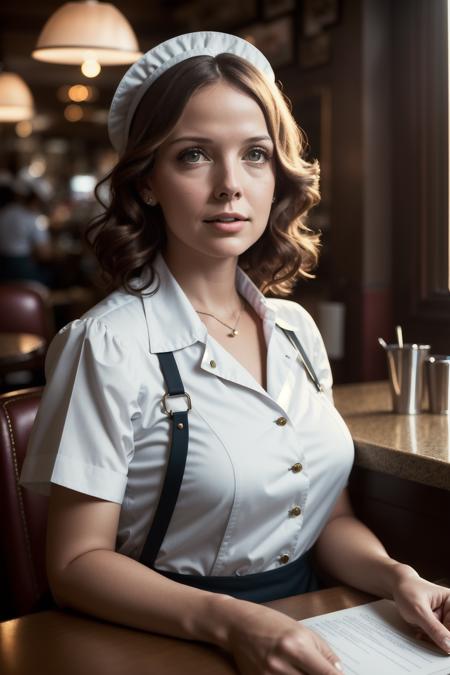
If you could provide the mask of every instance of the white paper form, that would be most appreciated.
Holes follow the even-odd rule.
[[[401,618],[393,602],[389,600],[380,600],[371,603],[306,619],[300,622],[323,637],[341,659],[344,675],[450,675],[450,657],[433,645],[413,638],[414,629]]]

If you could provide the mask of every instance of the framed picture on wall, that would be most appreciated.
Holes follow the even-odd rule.
[[[299,66],[304,69],[325,65],[331,60],[331,38],[329,33],[324,32],[311,38],[300,38],[299,43]]]
[[[182,2],[178,7],[173,10],[174,16],[179,23],[185,26],[186,31],[207,30],[217,30],[221,31],[229,27],[253,21],[258,17],[258,0],[226,0],[226,2],[212,2],[209,0],[191,0],[191,2]]]
[[[281,15],[295,10],[296,4],[296,0],[262,0],[262,15],[264,19],[271,19]]]
[[[331,26],[338,21],[339,15],[339,0],[303,0],[302,23],[302,30],[304,35],[308,37],[312,37],[322,32],[324,28]]]
[[[238,35],[252,43],[261,50],[274,68],[285,66],[292,64],[295,58],[294,35],[294,20],[292,15],[287,15],[266,23],[260,22],[247,26],[239,31]]]

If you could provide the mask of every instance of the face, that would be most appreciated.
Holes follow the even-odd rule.
[[[148,182],[148,187],[161,207],[165,218],[169,254],[175,248],[184,255],[195,253],[216,258],[237,257],[261,237],[267,225],[275,186],[274,145],[269,135],[264,116],[258,104],[242,91],[223,82],[218,82],[201,89],[191,97],[176,125],[157,152],[154,168]],[[232,215],[237,219],[226,223]]]

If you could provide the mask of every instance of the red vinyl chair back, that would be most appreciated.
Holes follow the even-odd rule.
[[[48,504],[48,499],[33,492],[26,490],[19,485],[19,477],[24,458],[29,437],[41,397],[42,388],[38,387],[4,394],[0,396],[0,549],[3,570],[0,581],[3,598],[3,619],[21,615],[42,609],[50,605],[50,596],[45,567],[45,540]]]
[[[30,333],[44,337],[47,343],[52,338],[54,331],[52,315],[49,304],[49,290],[41,284],[36,282],[15,282],[0,284],[0,332]]]

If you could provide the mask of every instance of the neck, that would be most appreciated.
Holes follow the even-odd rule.
[[[239,296],[236,288],[235,281],[237,262],[237,257],[217,258],[208,257],[200,254],[186,255],[186,251],[168,250],[163,255],[165,261],[173,275],[196,310],[205,311],[222,317],[232,315],[239,306]]]

